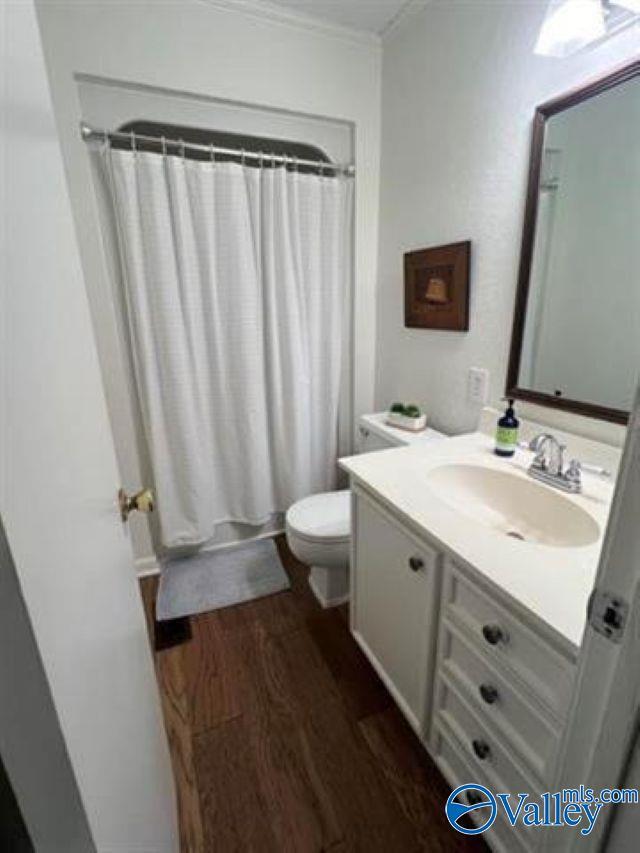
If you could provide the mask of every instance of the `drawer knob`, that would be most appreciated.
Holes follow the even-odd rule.
[[[479,688],[479,691],[482,698],[487,704],[494,704],[497,700],[499,696],[497,688],[493,684],[488,684],[482,683]]]
[[[415,556],[409,557],[409,566],[413,572],[421,571],[424,567],[424,561],[421,557]]]
[[[474,739],[472,742],[472,746],[475,754],[480,760],[486,760],[489,756],[491,752],[490,746],[483,740]]]
[[[496,645],[501,642],[506,642],[506,634],[500,626],[496,624],[487,624],[482,627],[482,634],[487,642],[492,645]]]

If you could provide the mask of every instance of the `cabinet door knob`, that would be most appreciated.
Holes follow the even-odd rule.
[[[493,685],[484,683],[479,686],[479,691],[482,698],[487,704],[492,704],[496,702],[499,696],[498,689]]]
[[[498,643],[506,641],[506,634],[500,626],[496,624],[485,624],[482,628],[482,634],[487,642],[492,645],[497,645]]]
[[[411,570],[415,572],[419,571],[424,568],[424,561],[421,557],[415,556],[409,557],[409,566]]]
[[[475,739],[472,741],[472,745],[475,755],[481,760],[485,760],[489,757],[491,750],[489,744],[483,740]]]

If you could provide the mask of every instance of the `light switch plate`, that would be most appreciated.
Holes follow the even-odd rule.
[[[480,405],[485,405],[488,398],[489,376],[489,371],[483,368],[471,367],[468,373],[468,401]]]

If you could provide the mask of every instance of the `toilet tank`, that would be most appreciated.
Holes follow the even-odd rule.
[[[386,424],[386,412],[361,415],[358,421],[358,453],[365,453],[417,443],[439,441],[447,438],[444,434],[430,428],[414,433]]]

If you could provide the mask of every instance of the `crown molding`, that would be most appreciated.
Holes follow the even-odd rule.
[[[380,36],[383,41],[388,37],[403,27],[407,21],[425,9],[433,0],[408,0],[398,11],[384,27],[380,32]]]
[[[289,26],[296,29],[379,48],[381,44],[381,38],[378,34],[325,21],[313,16],[298,12],[292,11],[267,0],[199,0],[202,2],[217,9],[276,24]],[[412,4],[415,0],[408,0]]]

